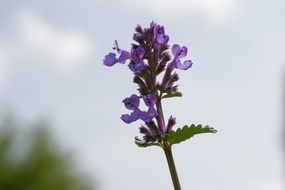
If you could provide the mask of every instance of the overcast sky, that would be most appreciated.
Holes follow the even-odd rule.
[[[2,111],[12,110],[27,121],[46,116],[54,123],[54,129],[61,142],[74,150],[81,165],[97,177],[101,184],[101,190],[123,189],[121,190],[172,189],[172,185],[163,151],[157,148],[139,149],[133,142],[133,137],[138,135],[139,122],[127,125],[120,120],[120,115],[127,112],[121,102],[125,97],[136,92],[136,87],[132,82],[132,75],[126,66],[117,65],[112,68],[103,67],[102,62],[103,57],[112,50],[116,38],[124,49],[129,49],[134,28],[138,24],[147,27],[152,20],[164,26],[170,38],[170,44],[176,43],[187,46],[189,50],[188,58],[192,59],[195,65],[189,70],[179,72],[181,78],[179,84],[184,97],[165,101],[164,108],[166,116],[177,116],[178,128],[185,124],[198,123],[210,125],[218,130],[218,134],[197,136],[190,141],[174,147],[174,155],[183,189],[209,190],[283,190],[283,163],[281,147],[282,115],[282,76],[285,70],[285,21],[285,0],[279,0],[175,0],[153,0],[80,1],[68,0],[26,1],[0,0],[0,103]]]

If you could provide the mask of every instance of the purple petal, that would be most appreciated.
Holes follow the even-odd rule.
[[[124,99],[123,102],[126,108],[130,110],[134,110],[138,109],[140,101],[138,96],[135,94],[134,94],[129,97]]]
[[[168,40],[169,42],[169,37],[166,35],[165,34],[164,27],[159,25],[154,25],[154,42],[160,45],[165,44],[167,44]]]
[[[182,58],[186,56],[187,54],[187,47],[183,46],[184,47],[181,47],[177,44],[175,44],[172,46],[172,50],[171,50],[174,57],[178,58]]]
[[[149,106],[148,112],[144,112],[139,110],[137,112],[139,119],[143,120],[145,122],[149,122],[153,120],[153,119],[157,114],[157,112],[155,108],[153,107],[155,106],[151,106],[150,108]]]
[[[130,59],[131,57],[130,53],[124,50],[121,50],[121,54],[117,61],[118,62],[122,64],[124,64],[126,60]]]
[[[121,117],[121,118],[125,123],[129,123],[128,124],[138,120],[139,118],[140,120],[140,115],[142,111],[138,110],[140,109],[136,109],[129,115],[127,114],[123,114]]]
[[[186,70],[190,68],[193,64],[194,63],[190,60],[185,61],[182,65],[181,61],[178,62],[177,67],[178,68],[182,70]]]
[[[151,120],[157,115],[157,111],[154,106],[150,106],[147,113],[148,113],[148,114],[151,119],[149,120]]]
[[[121,117],[121,121],[122,120],[126,123],[128,124],[133,122],[135,120],[132,120],[131,116],[127,114],[123,114]]]
[[[164,31],[164,27],[159,25],[155,25],[154,30],[154,34],[155,36],[160,35],[164,35],[165,34]]]
[[[165,44],[169,41],[169,37],[166,35],[158,35],[156,39],[156,42],[159,44]]]
[[[169,65],[170,68],[172,69],[177,68],[178,63],[181,62],[178,58],[174,58],[173,60]]]
[[[147,107],[148,106],[149,107],[155,105],[157,101],[157,99],[156,95],[152,94],[151,95],[145,96],[144,95],[143,99]]]
[[[104,61],[103,59],[103,64],[110,67],[111,66],[113,66],[116,62],[117,64],[116,54],[114,53],[108,53],[110,54],[106,55]]]
[[[121,117],[121,118],[124,122],[128,124],[133,122],[139,119],[138,115],[134,112],[129,115],[127,114],[123,114]]]
[[[156,26],[157,25],[153,20],[150,24],[150,28],[152,28]]]
[[[142,35],[140,33],[136,33],[133,35],[133,39],[136,41],[138,41],[142,39]]]
[[[145,64],[142,60],[138,62],[136,62],[132,60],[128,66],[129,66],[129,69],[135,73],[138,73],[145,69],[146,65]]]
[[[126,60],[130,59],[131,57],[131,55],[128,51],[120,49],[118,43],[116,39],[115,41],[115,45],[114,43],[115,47],[113,49],[117,50],[117,51],[120,55],[118,59],[117,58],[116,63],[118,62],[122,64],[124,64]]]
[[[146,112],[142,112],[139,114],[139,118],[145,122],[150,122],[153,118],[154,117],[150,117],[150,115]]]
[[[179,57],[177,58],[182,58],[186,56],[187,54],[187,47],[183,46],[180,50],[177,55]]]
[[[169,36],[168,35],[164,35],[164,43],[162,44],[167,44],[169,40]]]
[[[131,71],[135,72],[136,70],[136,62],[132,60],[129,64],[128,66]]]
[[[175,43],[172,47],[171,51],[174,57],[176,57],[180,51],[181,47],[180,49],[180,45],[176,44]]]
[[[145,53],[145,51],[142,47],[138,47],[136,50],[136,53],[139,59],[142,59]]]
[[[140,46],[136,48],[132,48],[131,51],[131,55],[132,59],[136,61],[141,60],[142,60],[143,57],[145,53],[145,49],[144,51],[143,47],[140,47]]]

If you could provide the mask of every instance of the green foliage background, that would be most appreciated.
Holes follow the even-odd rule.
[[[0,117],[0,189],[3,190],[90,190],[94,190],[94,184],[92,184],[90,178],[84,176],[77,170],[75,168],[74,164],[71,159],[72,157],[64,152],[59,145],[52,137],[47,125],[43,122],[35,123],[33,127],[22,126],[10,117]],[[22,138],[18,139],[20,135]]]

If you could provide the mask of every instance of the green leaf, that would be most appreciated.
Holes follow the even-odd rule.
[[[217,131],[213,128],[207,127],[209,126],[202,127],[202,125],[195,125],[193,124],[190,126],[185,125],[182,129],[180,128],[179,127],[176,131],[172,131],[166,136],[166,140],[171,144],[169,145],[177,144],[181,142],[185,141],[189,139],[195,135],[203,133],[216,133]]]
[[[145,147],[152,146],[160,146],[159,143],[155,142],[147,142],[143,140],[136,136],[135,139],[135,144],[140,147],[144,147],[143,148]]]
[[[180,92],[177,92],[173,93],[169,93],[161,97],[163,98],[161,99],[165,98],[178,97],[182,97],[182,93]]]

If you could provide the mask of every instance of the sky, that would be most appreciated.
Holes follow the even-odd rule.
[[[136,24],[148,27],[150,22],[154,21],[164,26],[170,38],[169,44],[177,43],[189,47],[188,57],[195,63],[189,71],[179,71],[180,78],[179,87],[184,97],[163,102],[165,116],[177,116],[177,127],[192,123],[208,125],[219,131],[213,135],[200,135],[187,142],[173,147],[174,156],[183,189],[252,190],[284,190],[284,168],[282,148],[282,79],[285,73],[285,32],[284,17],[285,0],[199,0],[158,0],[154,1],[118,0],[89,0],[76,1],[71,0],[29,1],[0,0],[0,99],[1,111],[14,112],[24,120],[30,121],[43,117],[52,121],[54,131],[62,143],[73,150],[81,167],[86,169],[100,181],[100,190],[122,189],[126,190],[165,189],[172,189],[172,185],[163,151],[155,147],[143,149],[136,147],[133,138],[138,135],[139,122],[127,125],[120,120],[120,115],[126,112],[121,100],[136,92],[136,85],[132,83],[132,74],[125,65],[119,65],[109,68],[102,65],[103,57],[112,50],[114,39],[118,40],[122,48],[129,49]]]

